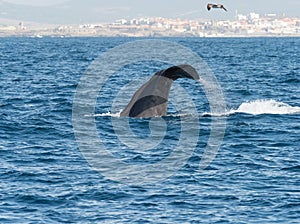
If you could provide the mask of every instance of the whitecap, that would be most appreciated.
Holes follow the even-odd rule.
[[[273,99],[269,99],[269,100],[264,99],[262,100],[258,100],[247,102],[242,103],[236,110],[233,109],[229,111],[229,114],[241,113],[254,114],[252,115],[269,114],[276,114],[280,115],[287,114],[295,114],[300,113],[300,107],[296,106],[292,106],[286,103],[280,102],[277,101]]]

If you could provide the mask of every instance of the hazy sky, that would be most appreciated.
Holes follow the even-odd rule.
[[[124,18],[129,19],[144,16],[157,16],[174,18],[178,17],[192,19],[202,18],[215,19],[234,19],[236,12],[243,14],[254,12],[262,14],[271,13],[275,13],[280,15],[295,16],[300,17],[300,0],[211,0],[150,0],[62,0],[0,0],[0,18],[32,21],[44,23],[79,23],[98,22],[113,21],[120,18]],[[208,12],[206,9],[206,3],[222,3],[228,10],[227,14],[224,10],[215,10]]]
[[[66,2],[66,0],[3,0],[6,2],[17,4],[29,5],[36,6],[45,6],[58,4],[64,2]]]

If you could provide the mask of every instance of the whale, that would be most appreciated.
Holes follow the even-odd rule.
[[[125,116],[129,117],[142,118],[148,118],[152,117],[165,116],[167,115],[168,101],[171,86],[174,81],[180,78],[185,78],[190,79],[199,80],[199,75],[194,67],[187,64],[183,64],[170,67],[166,69],[161,70],[157,72],[144,84],[136,91],[127,106],[121,111],[120,116],[124,117]]]

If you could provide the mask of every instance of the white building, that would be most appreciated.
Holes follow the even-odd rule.
[[[259,14],[255,13],[250,13],[249,16],[250,21],[251,20],[258,19],[260,18]]]

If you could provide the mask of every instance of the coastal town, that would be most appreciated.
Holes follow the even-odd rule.
[[[13,36],[44,37],[44,36],[59,37],[78,37],[82,36],[105,37],[116,37],[120,36],[125,37],[234,37],[269,36],[300,36],[300,18],[296,17],[293,18],[282,15],[270,14],[260,15],[256,13],[251,13],[247,15],[237,14],[233,20],[213,20],[203,19],[191,20],[176,18],[170,18],[154,17],[148,18],[144,17],[133,19],[119,19],[111,23],[101,23],[69,25],[49,25],[36,24],[28,22],[19,21],[15,24],[11,24],[0,23],[0,37]]]

